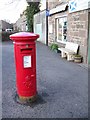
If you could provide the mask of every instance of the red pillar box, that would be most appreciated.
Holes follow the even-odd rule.
[[[36,96],[37,92],[36,79],[36,49],[35,45],[36,46],[35,42],[38,37],[39,39],[39,35],[33,33],[25,32],[21,32],[17,33],[10,35],[10,39],[12,39],[14,44],[15,59],[16,67],[16,79],[17,93],[20,101],[24,102],[27,101],[33,101]]]

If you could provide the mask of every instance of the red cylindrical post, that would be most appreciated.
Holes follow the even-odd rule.
[[[13,40],[14,46],[15,59],[16,67],[16,79],[17,93],[19,97],[19,100],[23,101],[32,100],[34,99],[37,93],[36,76],[36,46],[35,42],[38,37],[39,39],[39,35],[33,33],[25,32],[21,32],[17,33],[10,35],[10,39]]]

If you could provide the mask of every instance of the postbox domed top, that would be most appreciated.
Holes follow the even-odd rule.
[[[10,35],[10,39],[14,41],[35,41],[38,37],[39,39],[39,35],[37,34],[32,33],[28,32],[21,32],[17,33]]]

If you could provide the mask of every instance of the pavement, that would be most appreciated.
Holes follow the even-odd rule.
[[[1,97],[0,102],[0,120],[2,117],[2,46],[0,44],[0,99]],[[0,38],[0,40],[1,40],[1,39]]]
[[[13,46],[12,42],[3,42],[2,49],[2,117],[5,118],[84,118],[84,120],[88,117],[88,69],[86,69],[78,64],[73,62],[69,62],[65,59],[61,58],[59,53],[56,53],[50,50],[50,48],[39,42],[38,41],[36,47],[37,53],[37,89],[39,98],[38,98],[36,102],[31,104],[30,106],[22,105],[16,102],[15,100],[16,90],[16,86],[15,84],[16,80],[15,73],[14,54]]]

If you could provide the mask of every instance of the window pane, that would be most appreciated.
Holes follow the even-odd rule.
[[[62,40],[62,19],[59,19],[58,26],[58,39],[61,40]]]
[[[67,18],[65,17],[61,18],[58,18],[57,21],[57,41],[67,41]]]
[[[63,41],[67,42],[65,41],[67,41],[67,21],[68,20],[64,19],[63,24]]]

